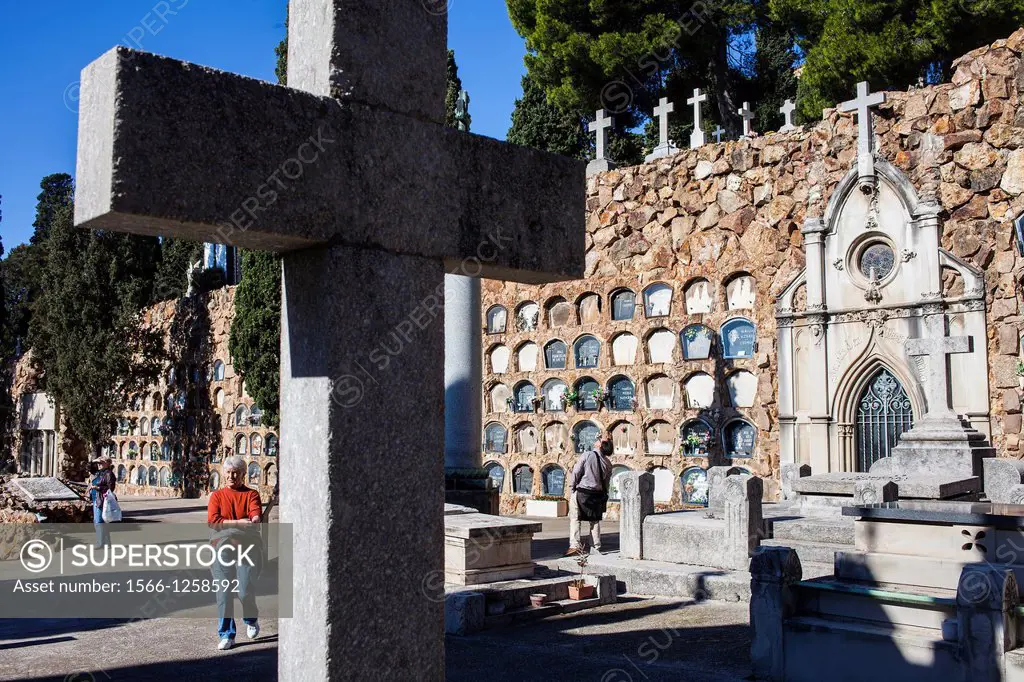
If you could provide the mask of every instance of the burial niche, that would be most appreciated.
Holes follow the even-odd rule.
[[[704,507],[708,506],[708,499],[709,487],[707,471],[699,467],[690,467],[683,471],[680,478],[681,490],[681,500],[684,505]]]
[[[611,297],[612,313],[612,317],[613,321],[624,321],[633,320],[635,313],[636,297],[634,291],[627,289],[619,289],[612,293]]]
[[[723,445],[726,457],[733,458],[748,458],[753,456],[756,442],[756,428],[750,423],[743,419],[736,419],[727,424],[723,430]]]
[[[608,406],[610,410],[617,411],[630,411],[635,408],[636,393],[634,381],[624,376],[618,376],[611,379],[608,384]]]
[[[599,408],[599,403],[600,387],[596,380],[590,377],[583,377],[575,384],[576,400],[576,405],[578,410],[583,411],[597,411]]]
[[[269,457],[276,457],[278,454],[279,443],[278,438],[274,433],[268,433],[265,440],[265,454]]]
[[[565,487],[565,470],[556,464],[549,464],[543,468],[541,473],[543,494],[550,496],[560,497],[564,495]]]
[[[561,412],[565,410],[565,394],[568,390],[568,386],[561,379],[550,379],[542,385],[542,393],[544,400],[544,409],[548,412]]]
[[[536,343],[530,342],[525,342],[518,347],[517,355],[518,368],[520,372],[529,372],[536,371],[537,367],[537,363],[538,347]]]
[[[247,450],[248,440],[244,434],[238,434],[235,439],[235,455],[243,456],[247,454]]]
[[[726,286],[727,310],[753,309],[756,297],[755,288],[755,281],[753,277],[748,274],[744,274],[731,278]]]
[[[533,475],[533,469],[525,464],[517,465],[513,470],[513,493],[521,495],[530,495],[532,491]]]
[[[133,481],[134,485],[142,486],[146,485],[147,481],[147,470],[145,466],[140,466],[134,470]]]
[[[276,487],[278,482],[277,466],[271,462],[264,470],[264,478],[266,485],[272,488]]]
[[[645,314],[648,318],[668,316],[670,312],[672,296],[672,289],[669,285],[662,283],[656,283],[645,288],[643,294],[644,298]]]
[[[529,413],[534,411],[534,400],[536,397],[536,389],[534,385],[527,380],[517,383],[513,391],[514,404],[513,405],[513,411],[519,413]]]
[[[506,331],[507,317],[507,312],[504,306],[496,305],[489,309],[486,316],[487,322],[487,334],[495,334],[503,333]]]
[[[539,318],[539,307],[537,303],[529,301],[520,305],[516,310],[515,322],[516,330],[520,332],[532,331],[537,329]]]
[[[596,337],[589,335],[585,335],[576,340],[574,344],[574,351],[576,368],[580,369],[591,368],[597,368],[600,355],[600,343]]]
[[[646,385],[647,405],[648,409],[672,409],[674,405],[675,382],[666,375],[656,375],[648,380]]]
[[[253,456],[261,456],[262,452],[263,440],[260,434],[252,434],[250,441],[250,454]]]
[[[507,373],[510,355],[510,352],[507,346],[501,345],[497,345],[491,349],[489,355],[492,373],[497,374],[502,374]]]
[[[525,454],[533,454],[539,451],[538,448],[539,443],[536,427],[529,423],[524,423],[516,427],[515,432],[518,451]]]
[[[159,487],[171,487],[171,473],[169,467],[161,467],[158,474],[159,478]]]
[[[715,388],[714,379],[706,373],[698,372],[686,379],[684,386],[688,408],[699,409],[708,408],[712,406],[714,399],[714,392]]]
[[[159,474],[158,470],[156,466],[150,466],[148,470],[148,478],[147,483],[149,486],[156,487],[159,485]]]
[[[223,381],[225,377],[225,366],[224,362],[220,360],[215,360],[213,367],[212,377],[214,381]]]
[[[498,383],[491,387],[489,392],[491,412],[498,413],[504,413],[508,411],[508,400],[511,395],[509,388],[505,384]]]
[[[637,428],[632,423],[625,421],[621,421],[614,425],[611,430],[613,445],[613,450],[615,454],[631,455],[636,451],[638,443]]]
[[[731,404],[732,406],[742,408],[753,407],[756,397],[758,381],[755,375],[748,371],[742,370],[732,374],[727,377],[726,382]]]
[[[581,324],[591,324],[600,322],[601,316],[601,298],[595,293],[587,292],[578,299],[578,304],[579,319]]]
[[[564,297],[556,297],[549,300],[546,304],[548,323],[551,328],[561,327],[569,324],[573,316],[573,308]]]
[[[621,500],[620,487],[621,477],[630,472],[630,468],[624,465],[614,465],[612,471],[609,489],[609,500],[617,501]]]
[[[118,466],[117,473],[117,481],[120,483],[124,483],[127,475],[127,469],[123,464]]]
[[[561,452],[567,450],[567,444],[570,440],[568,430],[565,424],[558,422],[552,422],[545,427],[544,432],[544,436],[545,448],[547,452]]]
[[[707,423],[700,419],[696,419],[685,423],[680,430],[680,440],[684,456],[691,457],[704,457],[708,456],[712,435],[712,429]]]
[[[663,328],[654,331],[647,337],[648,354],[650,363],[655,364],[665,364],[673,362],[673,351],[675,343],[675,335],[672,331]]]
[[[754,324],[744,318],[734,318],[724,324],[721,331],[721,337],[723,357],[727,359],[752,358],[754,353],[756,344],[756,330]]]
[[[650,423],[646,429],[647,447],[648,454],[655,455],[672,455],[674,448],[675,435],[672,428],[667,422],[661,420],[657,420]]]
[[[684,360],[703,360],[710,358],[714,336],[713,331],[705,325],[695,324],[686,327],[680,334],[680,338],[683,356]]]
[[[485,441],[484,448],[486,452],[502,453],[506,452],[507,431],[504,426],[498,423],[490,423],[485,427],[484,434]]]
[[[584,421],[576,424],[573,429],[573,436],[575,443],[575,452],[582,453],[592,450],[600,434],[600,428],[594,422],[588,421]]]
[[[650,471],[654,478],[654,501],[657,503],[667,503],[671,502],[675,480],[675,476],[672,471],[665,467],[657,466],[659,467],[653,467]]]
[[[484,468],[493,485],[493,487],[499,491],[502,491],[505,475],[505,471],[502,465],[497,462],[492,461],[485,464]]]
[[[621,333],[612,339],[612,346],[613,364],[617,366],[631,366],[635,364],[638,341],[637,337],[629,333]]]
[[[559,369],[567,369],[567,346],[563,341],[556,339],[547,343],[544,348],[545,367],[550,370]]]
[[[713,301],[711,290],[711,286],[708,280],[701,278],[692,281],[686,288],[684,292],[685,305],[687,314],[693,315],[700,314],[706,314],[712,312]]]

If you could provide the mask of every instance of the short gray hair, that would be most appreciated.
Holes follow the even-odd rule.
[[[244,472],[246,471],[246,463],[242,457],[236,455],[226,458],[223,464],[223,468],[225,472],[233,469]]]

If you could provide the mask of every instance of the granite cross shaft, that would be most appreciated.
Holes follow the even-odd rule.
[[[669,102],[667,98],[661,98],[659,106],[654,109],[654,115],[659,119],[659,145],[644,159],[648,162],[652,161],[658,158],[667,157],[679,152],[679,150],[669,139],[668,115],[674,112],[674,104]]]
[[[596,113],[595,121],[588,124],[589,131],[596,134],[596,149],[595,158],[588,164],[586,172],[587,176],[600,172],[610,170],[613,166],[612,162],[606,158],[606,130],[611,128],[614,124],[614,118],[606,115],[605,109],[599,109]]]
[[[743,119],[743,137],[750,137],[752,133],[751,121],[755,118],[755,115],[749,107],[749,102],[744,102],[742,108],[737,111],[738,115]]]
[[[794,103],[790,99],[786,99],[783,105],[780,109],[780,113],[784,114],[785,124],[780,128],[780,132],[789,132],[797,129],[792,122],[792,115],[796,108]]]
[[[444,679],[443,529],[444,371],[443,281],[446,272],[538,283],[583,277],[585,184],[583,163],[443,127],[447,17],[425,10],[420,0],[291,0],[287,88],[123,48],[112,50],[82,71],[75,220],[83,228],[163,235],[283,252],[280,409],[281,419],[282,522],[294,524],[294,617],[280,621],[279,679]],[[403,457],[402,477],[381,462],[397,453]]]
[[[840,104],[839,109],[844,112],[856,112],[858,120],[858,173],[861,186],[873,187],[875,183],[874,156],[874,141],[873,124],[871,108],[882,104],[887,100],[884,92],[869,94],[869,85],[865,80],[857,84],[857,98]]]
[[[701,107],[701,103],[708,99],[707,95],[702,93],[699,88],[695,88],[693,96],[687,100],[687,104],[692,106],[694,111],[694,127],[691,133],[690,144],[691,149],[699,147],[705,144],[706,140],[702,125]]]
[[[913,339],[906,341],[907,354],[913,357],[928,357],[928,372],[926,386],[926,394],[927,408],[924,420],[931,422],[942,421],[951,421],[959,425],[956,414],[952,409],[949,391],[949,355],[972,352],[972,337],[949,337],[945,335],[943,313],[925,315],[925,325],[929,335],[925,338]]]

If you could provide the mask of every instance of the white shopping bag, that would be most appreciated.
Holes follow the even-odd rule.
[[[116,498],[112,492],[108,490],[105,494],[102,516],[104,523],[114,523],[121,522],[122,518],[122,511],[118,503]]]

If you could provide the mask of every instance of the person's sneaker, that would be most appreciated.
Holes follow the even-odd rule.
[[[220,639],[218,646],[218,650],[227,650],[231,649],[234,645],[234,640],[231,638],[225,637]]]
[[[254,640],[259,636],[260,630],[259,623],[247,626],[247,635],[250,640]]]
[[[590,551],[591,554],[600,555],[602,554],[601,548],[597,547],[592,547]]]

